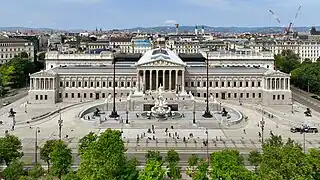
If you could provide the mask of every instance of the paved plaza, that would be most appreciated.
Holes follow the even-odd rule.
[[[27,153],[34,151],[35,131],[35,127],[39,127],[41,131],[38,135],[38,139],[39,145],[43,144],[46,140],[58,138],[58,119],[63,119],[62,135],[63,139],[67,141],[72,149],[76,151],[78,140],[91,131],[97,133],[103,132],[107,128],[117,129],[123,131],[122,136],[128,151],[142,151],[146,149],[155,149],[164,151],[170,148],[174,148],[180,151],[204,151],[207,149],[211,151],[218,150],[224,148],[237,148],[240,150],[261,148],[261,140],[258,135],[261,130],[258,124],[263,114],[265,122],[264,138],[270,137],[270,131],[277,135],[282,135],[285,139],[290,137],[295,140],[303,144],[303,135],[299,133],[291,133],[289,128],[307,122],[319,127],[320,121],[320,114],[314,111],[312,118],[307,119],[304,115],[306,107],[296,102],[293,107],[294,111],[292,114],[292,107],[288,105],[276,106],[266,106],[262,107],[255,104],[245,104],[240,105],[236,102],[232,101],[223,101],[221,105],[240,112],[244,119],[240,123],[234,124],[228,124],[228,120],[221,118],[221,114],[213,111],[213,118],[207,119],[202,117],[203,111],[197,110],[195,118],[196,124],[192,123],[193,117],[193,113],[189,111],[182,111],[185,117],[178,119],[170,119],[163,121],[159,121],[156,119],[147,119],[141,116],[137,117],[136,114],[142,111],[130,111],[128,115],[129,124],[121,123],[120,119],[126,120],[126,111],[119,111],[120,118],[117,120],[109,118],[102,118],[101,125],[99,117],[88,120],[79,117],[82,111],[103,102],[104,101],[96,101],[71,104],[41,105],[27,104],[27,114],[25,111],[25,104],[28,98],[23,98],[0,110],[1,114],[0,118],[3,123],[0,127],[1,128],[0,135],[4,135],[6,129],[22,139],[24,149]],[[306,148],[318,148],[320,145],[319,133],[315,134],[310,133],[305,135],[305,144]],[[17,112],[16,119],[17,124],[14,131],[11,131],[12,118],[8,117],[8,113],[11,107]],[[37,116],[54,112],[59,109],[63,109],[60,115],[58,112],[48,116],[31,122],[30,119]],[[207,137],[209,142],[207,148],[203,143]],[[154,132],[148,133],[148,129],[152,129],[152,125],[154,125]],[[274,117],[269,117],[267,113],[272,113]],[[111,112],[106,112],[107,116]],[[168,128],[167,132],[164,131]]]

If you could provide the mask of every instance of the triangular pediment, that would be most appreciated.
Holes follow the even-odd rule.
[[[31,74],[30,77],[55,77],[56,75],[56,73],[55,73],[50,70],[48,71],[42,71]]]
[[[150,62],[144,63],[146,64],[142,64],[139,66],[154,66],[152,67],[158,66],[169,67],[167,66],[174,67],[180,67],[183,65],[176,63],[166,60],[162,59],[163,60],[154,60]]]
[[[277,70],[269,70],[263,75],[270,77],[288,77],[291,76],[287,74]]]

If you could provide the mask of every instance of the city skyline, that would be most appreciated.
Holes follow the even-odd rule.
[[[282,26],[286,26],[292,21],[299,6],[303,5],[298,18],[295,22],[295,26],[316,26],[320,24],[315,17],[320,15],[316,8],[320,6],[320,1],[308,0],[283,0],[279,2],[275,0],[263,0],[259,1],[247,0],[165,0],[159,2],[148,2],[141,0],[131,1],[117,0],[58,0],[54,1],[42,0],[24,1],[13,0],[2,3],[5,7],[0,13],[0,27],[26,27],[43,28],[66,29],[93,29],[97,28],[110,29],[117,28],[121,29],[139,27],[166,26],[172,26],[176,23],[183,25],[204,25],[216,27],[255,27],[280,26],[268,11],[271,9],[280,17]]]

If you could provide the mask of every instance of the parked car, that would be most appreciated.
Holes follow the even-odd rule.
[[[289,130],[293,133],[299,132],[302,133],[304,132],[309,133],[318,133],[318,129],[315,127],[311,127],[307,126],[309,127],[294,127]]]
[[[5,106],[9,105],[10,104],[12,103],[9,101],[4,101],[2,105]]]

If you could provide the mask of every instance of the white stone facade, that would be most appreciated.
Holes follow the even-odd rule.
[[[149,51],[136,62],[124,64],[120,62],[116,65],[116,96],[124,99],[131,93],[144,94],[150,92],[156,92],[161,85],[167,94],[186,94],[190,92],[196,97],[207,97],[206,88],[209,84],[209,96],[216,99],[242,101],[247,101],[266,104],[291,104],[290,76],[284,73],[263,67],[209,67],[209,79],[207,85],[206,72],[206,62],[187,63],[182,61],[173,51],[157,49]],[[113,96],[113,71],[112,58],[103,65],[80,66],[76,64],[64,66],[56,66],[48,70],[32,74],[30,82],[29,103],[54,103],[63,101],[72,102],[78,102],[99,99],[106,99],[109,95]]]
[[[11,59],[23,52],[25,52],[27,53],[29,58],[33,60],[34,56],[34,45],[33,43],[26,40],[20,39],[2,38],[0,36],[0,64],[3,64],[7,62]]]

